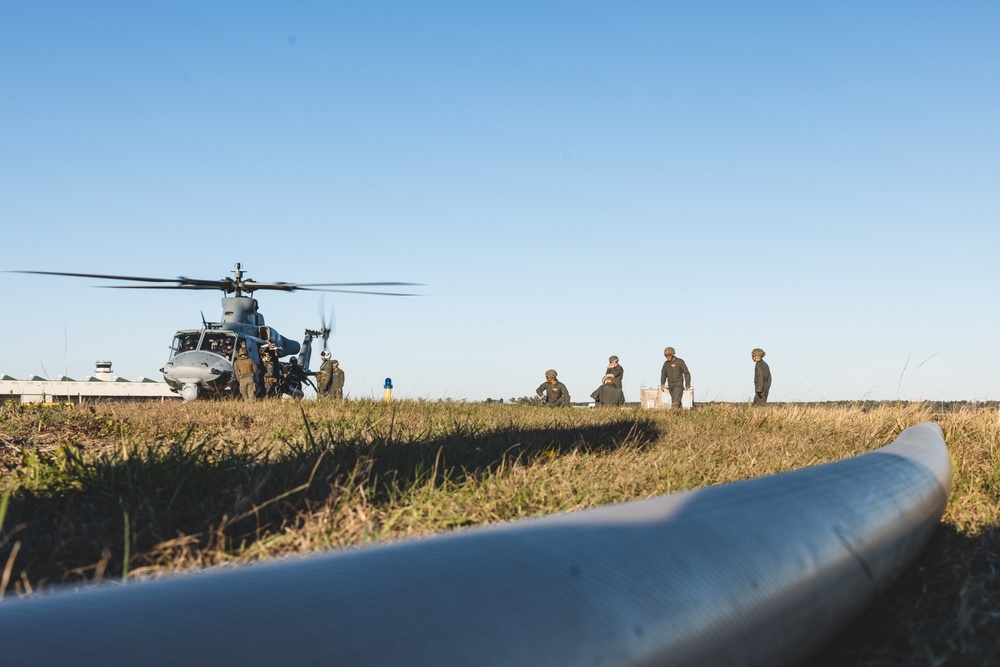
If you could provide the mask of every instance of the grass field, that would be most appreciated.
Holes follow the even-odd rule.
[[[954,466],[954,490],[946,513],[929,546],[902,578],[816,661],[825,665],[1000,665],[1000,461],[996,453],[1000,420],[996,407],[966,407],[948,413],[919,405],[770,406],[755,410],[743,405],[713,405],[679,413],[577,410],[489,404],[354,401],[339,403],[264,402],[113,404],[80,407],[4,406],[0,410],[0,592],[10,599],[54,586],[129,579],[425,534],[630,500],[770,474],[849,457],[888,444],[904,427],[930,420],[943,426]]]

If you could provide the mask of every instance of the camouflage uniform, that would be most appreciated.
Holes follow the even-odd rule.
[[[258,365],[243,352],[234,363],[234,373],[238,382],[240,394],[244,400],[252,400],[256,398],[256,374],[258,370]]]
[[[691,376],[684,360],[674,356],[673,360],[667,359],[664,363],[661,369],[661,373],[660,386],[666,385],[670,393],[672,408],[680,409],[684,388],[691,386]]]
[[[332,367],[332,381],[330,391],[330,396],[334,399],[338,400],[343,399],[343,391],[345,380],[345,374],[343,370],[339,368],[339,362],[335,360],[331,361]]]
[[[609,359],[609,365],[605,373],[614,376],[613,382],[619,389],[623,388],[623,367],[618,363],[613,367],[610,365],[610,361],[618,362],[618,357],[614,356]]]
[[[282,371],[283,381],[285,392],[297,398],[303,398],[302,384],[307,381],[308,375],[306,371],[301,367],[293,357],[291,361],[283,366]]]
[[[620,387],[612,380],[604,383],[590,395],[595,401],[595,407],[615,407],[624,405],[625,401],[624,395]],[[612,375],[609,368],[609,376]]]
[[[333,383],[334,369],[334,363],[330,360],[326,358],[321,365],[320,370],[316,373],[317,385],[317,394],[321,397],[331,395],[331,391]]]
[[[570,406],[570,397],[567,387],[561,382],[556,380],[557,374],[556,371],[550,369],[545,373],[546,381],[536,389],[536,393],[540,398],[544,398],[544,405],[551,407]],[[550,380],[555,380],[555,382],[550,382]]]
[[[761,357],[755,362],[754,385],[755,396],[753,400],[753,405],[765,405],[767,402],[769,391],[771,384],[771,375],[768,364],[763,360],[764,352],[758,348],[751,353],[754,358]]]
[[[280,381],[277,364],[273,356],[269,356],[266,360],[262,361],[263,371],[263,380],[265,396],[271,397],[280,395]]]

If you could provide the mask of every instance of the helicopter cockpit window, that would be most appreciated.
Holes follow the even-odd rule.
[[[236,336],[226,333],[206,332],[202,340],[201,350],[214,353],[231,360],[236,341]]]
[[[200,332],[190,332],[186,333],[181,333],[176,335],[173,346],[174,354],[195,350],[198,348],[198,343],[200,336]]]

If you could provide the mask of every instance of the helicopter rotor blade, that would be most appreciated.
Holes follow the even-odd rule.
[[[98,285],[93,287],[105,289],[149,289],[172,290],[209,290],[224,289],[218,286],[202,286],[180,285]]]
[[[423,284],[404,282],[368,282],[299,284],[286,282],[257,282],[251,279],[243,279],[243,273],[238,264],[235,278],[226,277],[218,280],[193,279],[182,276],[175,278],[162,278],[73,272],[33,271],[7,271],[13,273],[93,278],[98,279],[128,281],[155,284],[149,285],[107,286],[102,287],[122,289],[179,289],[222,290],[228,293],[251,293],[256,290],[270,290],[292,292],[302,290],[393,296],[420,296],[416,294],[369,290],[347,289],[341,288],[370,287],[417,286]]]
[[[172,285],[156,286],[162,289],[221,289],[231,291],[235,288],[235,282],[230,278],[218,280],[211,280],[191,279],[183,276],[175,278],[161,278],[99,274],[67,272],[33,271],[10,271],[15,273],[77,277],[155,283],[176,283]],[[130,286],[134,288],[141,288],[145,286]]]
[[[242,287],[245,291],[264,290],[272,290],[293,292],[298,290],[299,286],[295,284],[283,282],[261,283],[249,279],[242,282]]]
[[[297,284],[298,288],[319,287],[347,287],[370,286],[423,286],[423,283],[399,282],[353,282],[349,283],[325,283]]]
[[[172,290],[207,290],[226,289],[226,285],[195,285],[186,284],[182,285],[98,285],[94,287],[109,289],[149,289]],[[373,295],[410,297],[419,296],[421,294],[338,289],[321,289],[293,286],[288,286],[280,289],[288,292],[301,291],[332,292]],[[252,292],[257,289],[279,289],[253,284],[245,284],[240,287],[244,292]],[[226,291],[233,292],[232,288]]]
[[[296,290],[309,291],[332,292],[341,293],[364,294],[373,295],[396,296],[406,296],[404,297],[421,296],[420,294],[371,291],[357,290],[335,289],[321,289],[298,286]]]
[[[325,289],[298,285],[290,283],[257,283],[253,281],[244,281],[238,286],[242,291],[250,293],[256,290],[269,290],[290,292],[301,291],[333,292],[390,296],[421,296],[418,294],[375,291],[369,290],[336,289],[332,288]],[[175,285],[120,285],[114,286],[106,285],[97,287],[120,289],[166,289],[189,290],[212,290],[221,289],[232,293],[236,288],[236,284],[231,281],[196,281],[185,278],[183,283]]]
[[[127,276],[66,272],[34,271],[20,270],[9,272],[17,273],[41,275],[48,275],[95,278],[138,281],[145,282],[176,282],[177,279],[158,278]]]

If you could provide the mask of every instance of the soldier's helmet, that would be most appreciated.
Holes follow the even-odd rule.
[[[675,349],[672,347],[666,347],[664,350],[664,355],[667,356],[674,356],[675,354]]]
[[[609,363],[616,362],[620,361],[619,360],[618,356],[614,355],[613,355],[609,357]]]
[[[764,350],[760,348],[754,348],[751,353],[753,358],[754,357],[758,356],[762,358],[763,358],[766,354]]]
[[[333,366],[339,366],[339,361],[335,359],[331,361],[331,362]]]
[[[546,379],[554,379],[557,377],[557,373],[554,369],[550,369],[545,372],[545,375]]]
[[[328,360],[331,356],[330,352],[324,350],[321,354],[321,359],[326,360]]]
[[[296,356],[292,356],[289,361],[289,363],[293,364],[297,364],[298,362],[298,360]]]

